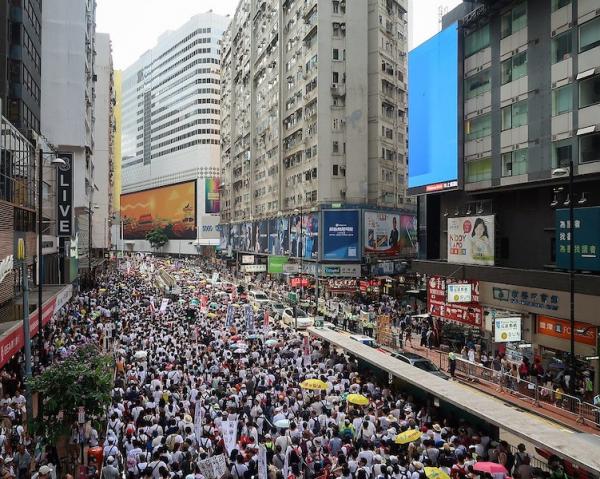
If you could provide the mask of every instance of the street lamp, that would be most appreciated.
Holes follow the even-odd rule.
[[[44,157],[51,155],[50,166],[59,167],[67,164],[66,160],[59,157],[53,152],[44,152],[40,149],[38,155],[38,206],[37,210],[38,214],[38,268],[38,336],[39,360],[41,364],[43,348],[43,298],[43,240],[42,231],[43,219],[42,201],[43,185],[43,175]]]
[[[575,374],[576,367],[575,356],[575,294],[574,281],[575,283],[574,250],[575,245],[574,236],[574,213],[573,180],[574,182],[573,161],[570,157],[568,168],[557,168],[552,171],[552,177],[559,178],[568,175],[568,195],[564,205],[569,207],[569,222],[568,226],[569,238],[569,279],[570,301],[570,338],[571,374]],[[570,383],[574,386],[575,381],[573,379]]]

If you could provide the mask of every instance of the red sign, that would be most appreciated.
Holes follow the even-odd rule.
[[[347,292],[355,292],[357,288],[357,281],[349,279],[328,279],[327,286],[330,291]]]
[[[570,321],[569,321],[541,315],[537,317],[537,333],[543,335],[550,336],[570,341],[571,331]],[[597,328],[587,323],[579,322],[575,322],[575,341],[578,343],[584,344],[592,346],[596,346]]]
[[[291,278],[290,283],[292,287],[307,287],[311,284],[308,278],[300,277],[293,277],[295,278]]]
[[[483,308],[479,303],[479,281],[451,280],[438,276],[434,276],[429,279],[427,290],[427,303],[428,311],[431,315],[439,318],[458,322],[481,328],[483,322],[484,312]],[[447,281],[454,283],[464,283],[471,284],[472,288],[472,303],[447,303],[446,298],[446,285]]]

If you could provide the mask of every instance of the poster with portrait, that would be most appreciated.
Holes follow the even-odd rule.
[[[260,222],[253,223],[252,233],[253,231],[252,251],[256,253],[268,253],[268,221],[260,221]]]
[[[487,216],[479,216],[448,218],[448,262],[451,263],[485,265],[494,265],[495,253],[494,241],[495,225],[495,215],[489,215]]]
[[[284,256],[289,254],[289,218],[280,217],[280,218],[270,220],[268,224],[269,238],[268,250],[269,254],[274,255]]]
[[[302,215],[295,215],[290,218],[290,231],[289,235],[290,249],[290,256],[307,259],[316,259],[318,256],[318,247],[319,219],[317,214],[311,213],[307,213]]]
[[[240,234],[239,251],[249,252],[253,251],[252,246],[253,234],[252,223],[241,223],[240,226],[241,229]]]
[[[225,225],[220,225],[220,236],[219,249],[222,251],[228,251],[230,247],[231,242],[230,244],[231,239],[230,234],[230,225],[224,224]]]
[[[363,226],[365,242],[364,247],[365,254],[384,256],[395,256],[414,257],[416,253],[416,216],[397,213],[393,212],[373,211],[366,211],[364,214],[364,222]]]

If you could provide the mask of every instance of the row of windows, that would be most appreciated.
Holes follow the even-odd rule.
[[[215,58],[198,58],[192,62],[172,74],[164,79],[159,83],[154,86],[155,89],[161,86],[174,79],[179,79],[180,75],[184,72],[190,69],[199,64],[210,63],[218,65],[220,64],[220,60]],[[211,73],[218,73],[218,71],[211,71]]]
[[[173,51],[183,45],[192,38],[197,35],[210,34],[211,32],[211,28],[201,28],[196,30],[174,45],[164,52],[158,57],[154,60],[155,62],[160,60]]]
[[[571,161],[574,161],[573,154],[573,146],[577,140],[579,143],[579,163],[587,163],[600,161],[600,132],[574,138],[570,138],[565,140],[554,142],[550,145],[551,150],[552,168],[565,167],[569,167]],[[528,173],[528,150],[525,148],[501,154],[502,172],[503,177],[522,175]],[[467,183],[471,183],[483,181],[488,181],[492,179],[492,158],[488,157],[477,161],[467,161],[465,165],[465,179]]]
[[[209,114],[219,115],[219,110],[215,109],[207,108],[203,108],[190,111],[182,116],[163,124],[152,130],[152,134],[163,128],[170,126],[188,118],[196,115]],[[161,120],[153,118],[152,120],[155,125],[157,123]],[[218,120],[213,120],[215,124],[219,124],[221,122]],[[180,113],[180,111],[175,111],[170,113],[172,114]],[[183,111],[184,109],[180,110]]]
[[[37,15],[33,6],[31,0],[26,0],[24,3],[24,9],[29,20],[36,34],[38,39],[41,40],[41,25]]]
[[[197,145],[206,144],[219,145],[221,141],[214,139],[198,139],[187,143],[161,151],[152,155],[152,159],[164,156],[172,153],[190,148]],[[168,144],[172,142],[167,142]]]
[[[217,78],[209,78],[205,77],[196,79],[195,81],[184,84],[187,80],[196,77],[198,73],[197,72],[193,72],[178,80],[177,84],[171,85],[160,90],[155,90],[152,92],[152,96],[155,101],[159,100],[162,103],[171,98],[180,94],[191,87],[201,84],[213,84],[220,85],[220,80]],[[179,101],[190,96],[189,93],[187,96],[178,98]],[[174,90],[173,87],[177,87]]]
[[[201,135],[219,135],[221,130],[215,129],[197,129],[176,137],[170,139],[161,143],[153,144],[153,149],[158,149],[171,144],[194,136]],[[156,157],[152,154],[152,158]]]
[[[36,47],[36,43],[32,40],[26,29],[23,29],[23,46],[29,58],[34,65],[38,73],[42,72],[41,71],[41,60],[40,55]]]
[[[23,63],[23,84],[26,89],[38,104],[41,100],[41,92],[40,88],[38,84]]]
[[[181,64],[190,59],[202,54],[210,54],[213,49],[209,48],[199,48],[180,58],[174,63],[171,62],[177,57],[176,56],[184,52],[179,52],[175,55],[164,62],[158,67],[154,68],[152,74],[152,80],[159,78],[162,75],[170,71],[176,64]],[[166,65],[167,66],[163,69],[160,68]],[[216,54],[216,49],[214,49],[214,50]]]
[[[212,42],[210,37],[205,37],[203,38],[199,38],[188,44],[183,48],[159,64],[155,66],[156,61],[152,62],[153,68],[153,73],[159,70],[166,65],[172,62],[179,55],[186,51],[188,51],[192,48],[200,44],[204,44]],[[211,49],[209,48],[197,50],[198,52],[205,53],[210,53]],[[183,59],[178,59],[177,63],[183,62]]]
[[[180,131],[186,130],[188,128],[202,124],[214,124],[219,125],[220,121],[215,119],[211,119],[201,118],[194,121],[188,122],[170,130],[164,132],[157,135],[152,135],[152,141],[167,137]],[[159,131],[168,126],[169,125],[162,125],[161,127],[157,128],[152,132]],[[172,141],[176,141],[174,138]],[[203,130],[198,130],[204,132]]]

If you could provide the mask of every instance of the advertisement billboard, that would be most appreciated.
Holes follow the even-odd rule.
[[[332,260],[341,261],[346,260],[355,261],[360,259],[359,210],[335,210],[323,210],[323,260]]]
[[[196,181],[190,181],[182,183],[155,188],[121,195],[121,214],[123,218],[123,237],[127,240],[136,240],[144,239],[149,232],[156,229],[162,229],[169,239],[196,239]]]
[[[300,215],[295,215],[290,218],[289,243],[290,241],[290,255],[293,257],[302,257],[306,259],[316,259],[318,256],[318,242],[319,226],[318,215],[314,213],[305,213]]]
[[[242,224],[237,223],[239,224],[235,224],[231,225],[230,236],[230,241],[232,248],[235,252],[240,250],[241,242],[241,232]]]
[[[459,135],[458,122],[458,90],[459,66],[458,37],[458,24],[454,23],[427,41],[410,51],[408,57],[408,81],[410,94],[408,98],[409,146],[408,188],[409,194],[415,194],[452,189],[457,187],[458,171],[458,139]]]
[[[472,288],[471,284],[465,283],[447,283],[447,299],[448,303],[467,303],[472,302]]]
[[[209,214],[218,214],[220,211],[220,178],[205,178],[204,182],[205,192],[204,190],[205,198],[205,209],[204,213]]]
[[[268,221],[261,221],[253,224],[252,233],[253,231],[253,237],[251,245],[252,247],[252,251],[256,253],[268,253]]]
[[[416,253],[417,223],[415,215],[402,215],[398,213],[387,212],[365,211],[363,228],[365,241],[364,250],[366,254],[371,254],[385,256],[393,256],[414,257]]]
[[[254,255],[241,255],[241,264],[254,264],[255,260],[255,259]]]
[[[432,276],[427,285],[427,310],[432,316],[481,328],[483,323],[484,314],[484,310],[479,301],[479,281],[462,281],[471,284],[472,294],[472,303],[448,303],[446,298],[447,290],[447,283],[457,284],[459,281],[447,279],[439,276]]]
[[[72,213],[73,203],[73,154],[60,154],[65,163],[59,166],[57,172],[57,236],[70,238],[73,234],[73,217]]]
[[[286,256],[268,256],[268,273],[284,273],[284,266],[288,264],[289,258]]]
[[[496,318],[494,321],[494,340],[496,343],[513,342],[517,342],[521,341],[521,317],[511,317],[509,318]]]
[[[448,263],[472,264],[481,265],[494,265],[494,234],[495,230],[494,215],[482,216],[448,218],[447,230],[448,242]]]
[[[269,221],[269,239],[268,252],[272,255],[289,255],[289,218],[285,217],[274,219]]]
[[[221,225],[220,230],[220,238],[219,249],[222,251],[228,251],[231,244],[230,240],[231,238],[230,234],[231,230],[230,225]]]
[[[252,223],[240,223],[240,234],[239,247],[239,251],[244,251],[249,252],[253,251],[253,246],[252,242],[253,238],[253,234]]]
[[[573,227],[574,243],[574,266],[576,270],[595,271],[600,271],[600,207],[574,208],[574,223]],[[560,209],[556,211],[556,230],[557,234],[556,243],[556,267],[563,269],[569,269],[570,265],[570,232],[569,209]]]

